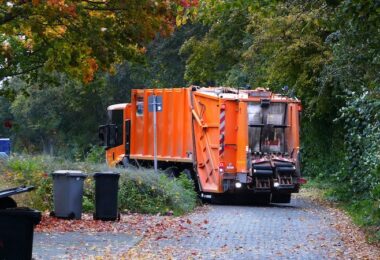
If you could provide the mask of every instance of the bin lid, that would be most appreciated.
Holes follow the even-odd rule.
[[[12,188],[4,190],[0,190],[0,198],[8,197],[13,195],[25,192],[28,192],[34,189],[34,186],[19,186],[21,187]]]
[[[50,175],[55,176],[61,176],[63,175],[73,177],[81,177],[86,178],[87,176],[88,175],[82,172],[83,171],[75,170],[59,170],[55,171]]]
[[[41,222],[41,212],[36,210],[24,207],[20,207],[16,208],[0,209],[0,216],[4,216],[21,217],[29,218],[32,222],[35,225]]]
[[[112,176],[117,177],[115,176],[119,177],[120,175],[119,173],[110,171],[105,171],[103,172],[97,172],[93,174],[93,176],[94,178],[104,176]]]

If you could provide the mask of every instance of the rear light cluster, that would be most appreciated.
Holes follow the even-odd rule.
[[[307,183],[307,179],[301,178],[299,178],[298,181],[299,184],[306,184]]]
[[[219,173],[224,173],[224,164],[225,163],[221,162],[219,164]]]

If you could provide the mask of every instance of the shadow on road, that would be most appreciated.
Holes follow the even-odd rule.
[[[212,199],[204,200],[204,204],[222,205],[229,206],[248,206],[261,207],[282,208],[297,209],[302,207],[291,202],[282,204],[274,203],[270,203],[270,197],[266,194],[221,194],[216,196],[214,195]]]

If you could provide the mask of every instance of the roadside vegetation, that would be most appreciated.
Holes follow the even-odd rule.
[[[243,0],[220,1],[208,0],[159,1],[158,5],[150,6],[151,1],[132,1],[127,9],[118,5],[119,1],[110,1],[106,11],[98,6],[89,13],[89,6],[103,4],[69,0],[65,1],[33,1],[33,5],[2,2],[3,14],[0,18],[1,51],[0,64],[0,136],[11,137],[13,144],[13,150],[20,153],[35,154],[43,153],[73,161],[83,161],[97,144],[97,127],[106,121],[106,107],[111,104],[129,101],[131,88],[170,87],[187,86],[193,84],[203,86],[225,85],[237,88],[250,88],[263,87],[301,99],[303,106],[301,137],[302,172],[327,193],[327,197],[342,204],[358,224],[372,228],[374,237],[380,238],[380,36],[380,1],[364,0],[259,1]],[[126,184],[137,199],[144,201],[144,196],[139,189],[149,194],[159,194],[158,205],[177,202],[173,193],[158,192],[159,187],[148,185],[136,189],[139,179],[131,179]],[[56,168],[46,166],[46,171],[35,170],[38,175]],[[146,205],[143,211],[153,211],[154,205]],[[53,23],[61,16],[63,25]],[[130,24],[142,24],[131,29]],[[25,162],[25,167],[35,167]]]
[[[82,162],[74,162],[50,156],[38,156],[21,155],[17,156],[13,156],[8,160],[0,160],[0,170],[1,174],[0,183],[0,189],[4,188],[9,188],[24,185],[31,185],[36,188],[31,192],[14,196],[15,199],[19,201],[21,206],[28,206],[43,211],[53,211],[53,187],[51,173],[60,169],[80,170],[90,175],[84,180],[83,210],[86,212],[93,212],[95,195],[94,181],[91,175],[96,172],[107,171],[115,171],[120,173],[119,190],[119,207],[121,211],[152,214],[158,214],[181,215],[192,211],[197,206],[197,195],[195,191],[193,182],[183,175],[176,179],[171,179],[163,173],[155,174],[153,170],[132,168],[124,169],[119,168],[115,169],[110,169],[104,164],[95,163],[86,161]]]

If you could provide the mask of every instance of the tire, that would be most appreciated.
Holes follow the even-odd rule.
[[[272,198],[271,202],[274,203],[290,203],[291,199],[291,194],[289,193],[274,193],[272,194]]]
[[[212,196],[210,200],[209,198],[209,202],[211,202],[211,204],[222,205],[228,203],[228,198],[222,194],[212,194]]]
[[[170,167],[166,169],[165,168],[164,172],[166,176],[172,179],[177,177],[178,175],[179,170],[178,169],[177,167]]]
[[[193,180],[192,175],[192,174],[191,170],[187,169],[185,169],[181,172],[190,180]]]

